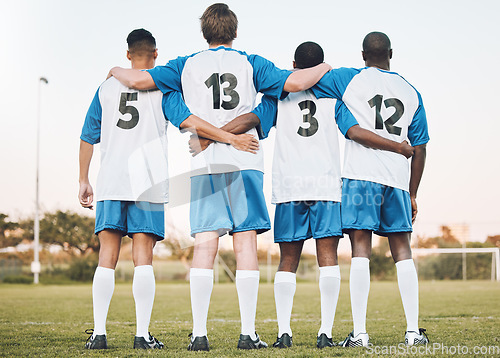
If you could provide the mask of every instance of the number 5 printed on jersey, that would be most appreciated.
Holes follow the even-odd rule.
[[[138,101],[138,92],[131,93],[127,93],[123,92],[125,93],[121,93],[119,108],[120,113],[124,115],[128,114],[132,115],[130,120],[124,120],[120,118],[117,123],[117,127],[124,129],[132,129],[138,124],[139,120],[139,113],[136,107],[131,105],[127,105],[127,102]]]
[[[371,108],[375,107],[375,129],[384,129],[384,124],[387,131],[391,134],[400,135],[403,128],[394,125],[402,116],[404,112],[404,105],[399,99],[395,98],[390,98],[383,101],[385,108],[395,107],[395,111],[387,120],[383,120],[380,112],[381,110],[383,95],[378,94],[368,101]]]

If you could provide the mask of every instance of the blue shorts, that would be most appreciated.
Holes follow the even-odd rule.
[[[407,191],[368,181],[356,180],[344,178],[342,190],[342,223],[343,231],[353,230],[369,230],[374,232],[378,235],[385,236],[390,233],[407,232],[412,232],[412,210],[410,197]]]
[[[144,233],[157,235],[156,239],[159,241],[164,239],[164,204],[158,204],[146,202],[123,201],[113,200],[106,200],[102,201],[97,201],[96,208],[95,234],[105,229],[109,229],[121,231],[125,235],[131,236],[135,233]]]
[[[199,175],[191,178],[191,198],[190,213],[191,235],[202,232],[217,231],[220,237],[229,231],[230,233],[255,230],[258,234],[269,230],[271,226],[263,191],[263,173],[255,170],[245,170],[228,173]]]
[[[318,239],[328,237],[342,237],[341,216],[341,206],[339,202],[327,201],[291,201],[293,202],[280,203],[276,205],[274,224],[274,243],[301,241],[312,237]]]

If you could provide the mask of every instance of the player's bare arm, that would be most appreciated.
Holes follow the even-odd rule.
[[[149,72],[136,69],[129,69],[118,67],[113,67],[110,71],[107,77],[108,78],[112,76],[126,86],[130,88],[141,90],[146,90],[158,88],[155,83]]]
[[[308,89],[316,84],[326,73],[332,69],[332,67],[326,63],[322,63],[318,65],[313,67],[312,67],[295,71],[288,77],[285,83],[283,91],[287,92],[299,92]]]
[[[259,125],[260,121],[258,117],[253,113],[247,113],[237,117],[222,127],[220,129],[233,134],[241,134],[245,133],[249,130]],[[193,134],[189,141],[190,153],[195,156],[205,149],[215,141],[202,137]]]
[[[415,151],[411,163],[411,173],[410,178],[409,189],[412,207],[412,222],[414,222],[418,213],[416,200],[418,188],[421,180],[425,165],[426,157],[426,144],[422,144],[424,145],[414,146]]]
[[[368,130],[362,128],[358,125],[353,125],[347,132],[348,137],[358,143],[371,148],[389,151],[397,153],[403,155],[407,158],[413,157],[414,152],[414,148],[410,146],[406,140],[400,143],[395,141],[390,140],[380,136]]]
[[[93,205],[93,190],[89,180],[89,168],[93,153],[93,145],[82,140],[80,141],[79,162],[80,173],[79,176],[79,182],[80,186],[78,195],[79,201],[82,207],[91,209],[92,211]]]
[[[258,140],[253,135],[247,134],[240,134],[236,135],[216,127],[194,115],[191,115],[181,123],[180,128],[202,137],[211,139],[218,142],[229,144],[239,150],[254,153],[258,150],[259,144]]]

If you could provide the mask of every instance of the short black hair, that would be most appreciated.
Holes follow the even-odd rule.
[[[151,33],[142,28],[134,30],[128,35],[127,40],[128,48],[131,53],[148,52],[153,52],[156,48],[156,43],[155,39]]]
[[[301,44],[296,49],[294,57],[295,65],[297,68],[301,69],[313,67],[319,64],[324,62],[324,54],[323,50],[320,45],[314,42],[309,41]]]
[[[389,55],[391,48],[391,43],[389,37],[385,34],[381,32],[371,32],[365,36],[362,46],[363,46],[363,51],[365,55],[366,59],[379,61],[387,59],[391,55]]]

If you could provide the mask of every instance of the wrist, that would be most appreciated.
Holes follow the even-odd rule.
[[[233,133],[226,132],[225,136],[224,136],[226,140],[225,141],[226,145],[227,144],[233,145],[236,139],[236,135],[232,134]]]

